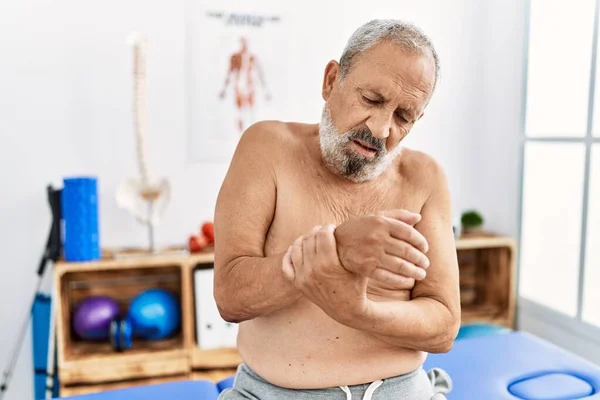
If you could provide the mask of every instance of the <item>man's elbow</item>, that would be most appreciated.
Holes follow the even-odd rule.
[[[215,270],[215,274],[213,294],[217,309],[222,319],[230,323],[239,323],[240,317],[238,308],[235,303],[235,298],[231,295],[232,291],[226,284],[226,280]]]
[[[435,354],[438,353],[445,353],[449,352],[452,348],[454,343],[454,338],[449,335],[441,335],[441,336],[432,341],[426,350],[429,353]]]
[[[243,311],[237,306],[231,293],[226,289],[221,288],[217,285],[215,285],[214,294],[214,298],[219,313],[222,319],[230,323],[238,323],[243,322],[246,318],[242,315]]]
[[[441,323],[438,330],[434,330],[435,334],[430,339],[426,351],[433,354],[436,353],[448,353],[452,348],[459,331],[460,325],[460,316],[456,317],[453,316],[442,324]]]
[[[235,294],[236,290],[231,287],[231,282],[235,281],[229,276],[232,268],[232,262],[226,263],[220,260],[215,259],[213,289],[213,295],[217,309],[222,319],[230,323],[241,323],[244,319],[242,315],[244,310],[239,307]]]

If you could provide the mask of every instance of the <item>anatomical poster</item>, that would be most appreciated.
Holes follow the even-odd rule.
[[[279,119],[290,98],[290,93],[286,92],[287,71],[286,66],[291,43],[290,31],[286,27],[287,14],[282,11],[282,1],[230,1],[189,2],[187,19],[187,75],[186,88],[188,92],[187,105],[189,131],[188,152],[189,160],[197,162],[229,162],[241,135],[249,126],[258,121],[268,119]]]

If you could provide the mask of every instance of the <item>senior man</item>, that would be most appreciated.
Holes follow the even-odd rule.
[[[224,320],[239,323],[238,350],[244,362],[239,366],[234,386],[221,394],[221,399],[444,399],[451,386],[451,379],[442,369],[423,370],[426,353],[448,352],[461,325],[457,259],[451,223],[451,202],[446,176],[438,163],[428,155],[402,146],[402,141],[424,113],[439,77],[439,60],[433,44],[421,30],[411,24],[394,20],[373,20],[362,26],[351,36],[339,62],[330,60],[325,69],[321,93],[325,103],[319,124],[264,121],[247,128],[241,138],[220,191],[215,212],[215,299]]]

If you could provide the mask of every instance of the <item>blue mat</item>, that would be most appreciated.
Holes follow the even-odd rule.
[[[600,399],[600,367],[588,362],[580,357],[532,335],[522,332],[511,332],[504,334],[470,338],[457,341],[451,351],[446,354],[430,354],[425,364],[425,368],[439,367],[448,372],[453,381],[453,391],[447,395],[448,400],[572,400],[577,399],[596,400]]]
[[[600,368],[573,354],[529,334],[521,332],[510,332],[505,334],[466,338],[455,342],[453,349],[447,354],[430,354],[424,366],[426,370],[437,366],[443,369],[453,378],[453,391],[447,395],[448,400],[572,400],[577,399],[600,400]],[[215,400],[221,390],[232,385],[234,379],[228,378],[217,384],[205,381],[193,381],[177,382],[111,391],[89,395],[72,397],[73,400]]]

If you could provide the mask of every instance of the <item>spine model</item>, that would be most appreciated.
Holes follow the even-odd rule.
[[[146,79],[146,60],[145,49],[146,39],[142,34],[134,33],[129,37],[129,44],[131,45],[133,53],[133,124],[135,139],[137,161],[142,187],[147,188],[149,177],[148,167],[146,161],[145,140],[147,121]]]

